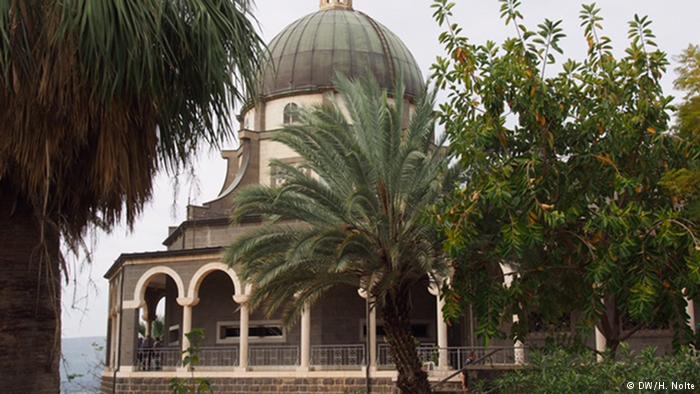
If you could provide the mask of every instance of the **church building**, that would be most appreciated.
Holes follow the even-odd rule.
[[[109,311],[106,366],[103,377],[102,393],[131,392],[169,393],[172,378],[205,378],[214,384],[216,393],[281,392],[358,392],[364,389],[368,375],[374,392],[392,393],[396,374],[383,333],[382,322],[357,289],[342,285],[330,291],[322,300],[304,312],[297,324],[285,326],[280,317],[271,317],[247,305],[255,283],[245,283],[235,268],[222,263],[224,250],[239,235],[262,224],[254,219],[232,225],[233,198],[244,187],[257,184],[275,185],[278,181],[269,164],[274,158],[292,164],[300,161],[295,152],[271,139],[277,130],[296,121],[298,108],[339,99],[332,83],[338,72],[354,78],[370,72],[383,88],[393,91],[395,78],[401,77],[406,87],[406,99],[410,104],[424,88],[424,77],[407,45],[384,25],[353,7],[353,0],[321,0],[319,10],[290,24],[269,43],[270,56],[261,76],[259,92],[240,112],[239,149],[221,152],[228,169],[219,195],[200,206],[188,206],[186,220],[169,229],[164,251],[122,254],[104,276],[109,282]],[[526,344],[492,340],[489,348],[480,347],[470,316],[448,326],[444,321],[437,287],[427,282],[413,290],[412,331],[420,343],[419,352],[431,380],[438,381],[461,367],[469,356],[482,356],[495,350],[483,368],[514,368],[527,361]],[[190,347],[186,334],[197,327],[206,333],[200,348],[200,361],[193,371],[183,364],[183,351]],[[670,347],[669,336],[651,332],[645,340]]]

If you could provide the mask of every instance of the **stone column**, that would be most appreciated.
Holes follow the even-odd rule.
[[[595,328],[595,347],[597,352],[596,357],[597,362],[601,362],[605,360],[603,354],[606,350],[607,346],[607,339],[597,325]]]
[[[525,348],[523,342],[517,339],[514,343],[514,361],[516,365],[521,365],[525,364]],[[519,318],[517,315],[513,315],[513,323],[519,322]]]
[[[183,362],[187,355],[186,351],[187,352],[191,345],[189,340],[187,336],[192,330],[192,315],[193,307],[197,305],[200,299],[196,298],[185,298],[183,297],[176,300],[179,305],[183,307],[181,330],[181,342],[182,358]],[[189,369],[183,366],[180,368],[183,370]]]
[[[370,305],[369,322],[367,322],[367,330],[369,337],[369,367],[371,371],[377,371],[377,335],[376,312],[376,303],[374,306]]]
[[[367,364],[370,372],[375,372],[377,369],[377,349],[376,318],[376,303],[373,307],[374,302],[374,298],[368,299],[367,291],[361,287],[358,291],[358,295],[365,300],[367,303],[366,307],[370,309],[367,317],[368,321],[366,321],[367,333],[369,342],[368,347],[369,347],[367,356],[369,357]]]
[[[697,333],[697,323],[695,311],[694,302],[693,300],[687,297],[685,298],[687,304],[686,309],[688,316],[689,314],[689,319],[688,323],[694,335],[695,334]]]
[[[192,327],[192,304],[187,304],[183,305],[182,326],[181,334],[182,336],[182,341],[181,346],[183,354],[183,360],[186,355],[186,351],[190,348],[190,342],[187,336],[191,331]]]
[[[450,369],[448,355],[448,327],[445,321],[444,316],[443,309],[445,305],[445,301],[441,296],[439,285],[433,283],[428,289],[430,293],[436,297],[436,312],[437,317],[436,321],[437,333],[438,361],[438,370],[445,370]]]
[[[152,327],[153,319],[150,314],[150,313],[146,312],[148,313],[144,314],[143,318],[145,325],[145,333],[144,337],[147,338],[152,336]]]
[[[310,368],[311,342],[311,315],[310,306],[306,305],[303,310],[301,318],[300,328],[301,332],[300,351],[300,364],[299,371],[308,371]]]
[[[514,279],[514,276],[517,275],[514,267],[509,264],[500,263],[504,276],[504,285],[506,288],[510,288]],[[524,344],[519,340],[514,340],[514,363],[517,365],[521,365],[525,363],[525,351]],[[519,323],[519,318],[515,313],[512,317],[512,323]]]
[[[240,305],[240,316],[239,327],[240,331],[239,342],[239,365],[238,369],[243,371],[248,370],[249,364],[249,312],[249,295],[234,295],[234,301]]]
[[[117,359],[116,355],[118,351],[117,346],[117,339],[119,334],[118,325],[118,315],[116,311],[112,312],[110,320],[110,355],[109,366],[113,371],[117,365]]]

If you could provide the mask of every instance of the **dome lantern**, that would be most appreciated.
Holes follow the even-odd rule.
[[[332,10],[336,9],[349,10],[353,9],[353,0],[320,0],[320,10]]]

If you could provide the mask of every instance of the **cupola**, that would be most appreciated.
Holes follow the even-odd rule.
[[[382,24],[361,12],[353,10],[353,0],[321,0],[319,10],[292,23],[275,37],[268,46],[270,53],[267,61],[263,68],[261,85],[257,92],[259,99],[266,101],[286,96],[316,93],[333,90],[337,74],[341,74],[352,79],[372,75],[382,88],[392,92],[397,78],[402,77],[406,96],[410,99],[419,96],[423,90],[424,82],[419,66],[410,51],[399,37]]]
[[[320,0],[320,10],[335,10],[339,9],[348,10],[353,10],[353,0]]]

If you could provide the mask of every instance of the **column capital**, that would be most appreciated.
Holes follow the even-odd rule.
[[[146,305],[145,301],[139,300],[127,300],[123,301],[121,309],[139,309],[145,306]]]
[[[441,290],[444,285],[451,286],[452,275],[454,275],[453,270],[449,270],[451,271],[446,275],[441,274],[436,272],[433,272],[430,278],[430,283],[428,289],[431,294],[437,297],[441,295],[442,291]]]
[[[178,297],[176,300],[178,304],[179,305],[183,307],[193,307],[197,305],[199,303],[200,299],[196,297]]]
[[[364,299],[367,299],[367,290],[363,288],[358,288],[357,292],[360,297]]]
[[[428,292],[432,295],[436,297],[439,297],[441,293],[440,288],[436,283],[431,283],[428,287]]]
[[[250,301],[250,295],[244,294],[233,295],[233,300],[238,304],[248,304]]]

